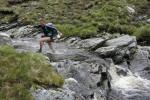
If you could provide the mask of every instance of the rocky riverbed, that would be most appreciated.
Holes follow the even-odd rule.
[[[44,89],[38,89],[35,91],[30,91],[35,98],[35,100],[150,100],[150,46],[141,46],[137,45],[136,37],[127,35],[117,35],[115,36],[111,35],[108,36],[104,36],[86,39],[82,39],[78,37],[73,37],[60,39],[56,39],[52,45],[55,52],[51,51],[45,43],[42,54],[43,53],[49,62],[55,69],[59,73],[65,78],[65,82],[62,88],[51,87],[47,89],[43,88]],[[36,52],[39,47],[38,40],[40,35],[29,26],[22,26],[24,27],[12,28],[8,30],[4,30],[0,32],[0,45],[8,44],[14,47],[19,52]],[[14,37],[13,39],[9,36]]]

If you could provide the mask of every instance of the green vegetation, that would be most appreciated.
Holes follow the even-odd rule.
[[[54,86],[58,87],[62,86],[64,81],[63,78],[54,71],[51,65],[48,64],[48,60],[47,62],[44,57],[40,54],[26,53],[18,53],[12,48],[8,46],[0,46],[0,60],[1,58],[0,65],[0,96],[1,100],[32,100],[34,99],[30,93],[30,91],[29,93],[30,88],[34,88],[41,87],[41,86],[46,88],[50,86]]]
[[[137,33],[138,28],[147,27],[148,25],[145,21],[141,20],[141,21],[134,20],[140,15],[147,15],[147,19],[150,15],[150,1],[148,0],[91,0],[39,0],[26,0],[26,2],[13,4],[13,5],[8,2],[4,0],[2,0],[2,5],[3,4],[1,8],[13,11],[13,14],[17,16],[19,21],[20,21],[26,24],[36,24],[40,21],[37,20],[41,17],[39,16],[44,16],[47,22],[51,22],[55,23],[59,30],[63,32],[66,36],[79,36],[85,38],[87,38],[95,36],[104,32],[108,32],[112,34],[114,33],[129,34],[134,35],[141,37],[138,35],[143,33]],[[1,17],[1,21],[6,22],[12,22],[15,17],[9,17],[13,15],[8,14],[6,15]],[[136,13],[132,14],[128,12],[127,7],[127,6],[131,6],[135,9]]]

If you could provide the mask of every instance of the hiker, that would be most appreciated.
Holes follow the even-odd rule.
[[[45,22],[43,18],[41,18],[40,21],[40,25],[38,25],[38,28],[41,28],[43,32],[43,33],[39,41],[40,45],[40,50],[39,48],[38,52],[42,52],[42,48],[44,44],[44,42],[48,43],[49,48],[54,52],[53,47],[52,49],[52,44],[50,44],[54,41],[54,37],[59,36],[58,38],[60,38],[63,34],[57,30],[55,26],[51,23],[49,23],[45,24]]]

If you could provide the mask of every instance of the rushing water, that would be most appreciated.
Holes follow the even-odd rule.
[[[116,68],[119,66],[115,65],[112,65],[109,72],[110,72],[112,79],[112,89],[118,92],[115,93],[121,97],[117,97],[124,100],[150,100],[150,80],[144,79],[137,75],[132,74],[129,70],[127,74],[127,76],[119,76],[116,72]],[[117,100],[119,100],[118,98]]]

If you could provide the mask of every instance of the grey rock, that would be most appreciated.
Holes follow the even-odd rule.
[[[68,89],[59,89],[55,90],[51,89],[47,90],[43,89],[39,89],[32,93],[33,97],[34,95],[35,100],[85,100],[83,97],[78,94],[75,93],[75,92]]]
[[[82,84],[79,84],[75,79],[71,78],[67,79],[66,78],[63,88],[68,88],[73,91],[77,94],[81,95],[82,96],[87,100],[90,100],[91,99],[91,95],[93,95],[93,93],[90,89],[86,87]]]
[[[129,55],[130,57],[131,53],[134,53],[132,49],[136,49],[137,48],[137,44],[136,39],[134,36],[124,35],[123,36],[116,38],[106,41],[104,45],[106,46],[104,47],[102,47],[95,50],[96,54],[97,52],[99,56],[103,57],[112,58],[114,62],[114,63],[119,64],[123,62],[125,58],[126,59],[129,59]]]
[[[118,65],[121,66],[122,68],[129,69],[128,61],[125,61],[120,64]]]
[[[141,16],[136,16],[138,17],[134,20],[138,21],[141,21],[147,19],[148,16],[146,15],[139,15]]]
[[[136,37],[134,36],[125,35],[118,38],[115,38],[107,41],[105,44],[107,46],[111,46],[122,47],[127,46],[131,44],[136,42]]]
[[[141,50],[146,51],[150,54],[150,46],[139,46],[137,47]]]
[[[0,25],[0,31],[6,31],[13,28],[17,27],[19,24],[20,23],[13,23],[11,24],[4,24]]]
[[[150,79],[150,61],[149,57],[150,59],[149,51],[149,47],[147,48],[144,47],[143,49],[145,50],[138,49],[137,53],[133,56],[135,57],[130,61],[130,68],[132,72],[136,73],[145,78]]]
[[[105,41],[104,39],[100,38],[89,38],[91,39],[87,39],[79,41],[77,44],[80,48],[93,49],[95,49],[101,47]]]
[[[135,13],[135,9],[129,6],[127,6],[127,9],[129,13],[134,14]]]
[[[116,72],[118,75],[127,76],[128,70],[127,69],[120,66],[117,66],[116,68]]]
[[[90,63],[80,62],[66,61],[57,63],[53,64],[56,68],[58,73],[59,73],[66,78],[70,78],[71,77],[75,79],[78,82],[79,86],[77,87],[81,86],[83,87],[79,87],[84,89],[81,91],[88,90],[89,90],[88,94],[87,92],[84,93],[84,95],[82,91],[81,93],[84,97],[88,97],[89,98],[92,94],[93,96],[93,91],[99,87],[98,83],[99,84],[101,80],[101,72],[106,70],[104,69],[106,68],[102,68],[107,66],[102,66],[105,61],[103,60],[104,62],[100,61],[102,62],[99,61],[99,63],[94,63],[88,62]],[[80,88],[75,88],[78,89]],[[77,90],[80,91],[82,90]],[[99,64],[100,63],[102,64]],[[85,94],[86,93],[86,96]]]
[[[117,47],[115,46],[110,46],[106,47],[103,47],[99,48],[94,52],[97,52],[99,55],[104,57],[113,56],[115,55],[117,51]]]
[[[11,39],[8,34],[4,33],[0,33],[0,45],[7,45],[11,44]]]
[[[12,37],[17,38],[30,37],[36,35],[34,34],[38,34],[34,31],[36,30],[30,25],[26,25],[28,26],[24,26],[17,29],[15,28],[16,29],[11,29],[11,32],[9,29],[8,33],[11,34]]]
[[[78,42],[82,40],[78,37],[70,37],[69,40],[68,38],[66,42],[69,44],[74,45],[78,43]]]
[[[31,52],[29,51],[36,52],[38,50],[39,46],[37,39],[33,38],[21,38],[17,39],[12,39],[12,44],[15,49],[19,52]]]
[[[147,22],[150,23],[150,19],[147,19]]]
[[[91,73],[99,73],[100,69],[99,70],[99,65],[97,64],[92,64],[91,67]]]

